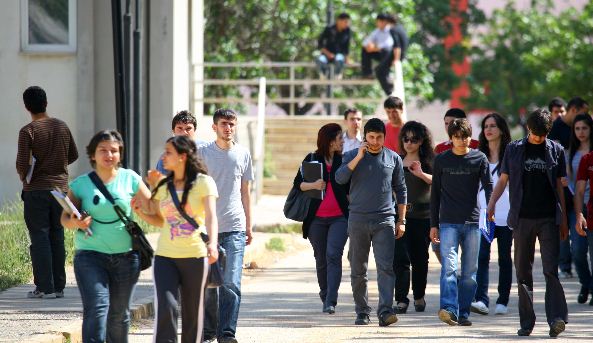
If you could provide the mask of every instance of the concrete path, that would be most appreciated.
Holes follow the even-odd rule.
[[[399,315],[399,322],[387,328],[380,328],[375,317],[371,317],[371,326],[353,326],[355,316],[349,281],[348,263],[344,260],[344,272],[336,314],[328,315],[321,312],[321,303],[317,295],[318,289],[315,276],[313,255],[309,249],[281,261],[244,282],[242,291],[243,297],[237,336],[239,342],[351,342],[355,341],[368,342],[403,341],[428,342],[505,341],[549,339],[543,300],[545,287],[539,257],[536,257],[535,276],[535,299],[538,322],[530,338],[517,337],[518,318],[516,285],[512,287],[509,314],[502,316],[489,315],[483,316],[473,314],[469,317],[475,324],[471,327],[451,327],[439,321],[436,314],[439,307],[439,292],[438,279],[440,267],[431,254],[426,313],[415,313],[412,307],[406,315]],[[563,280],[570,314],[567,330],[557,341],[593,342],[593,306],[576,304],[576,299],[579,289],[577,279]],[[145,320],[137,324],[129,342],[150,342],[153,328],[152,322]],[[377,307],[376,271],[371,261],[370,285],[369,292],[371,306]],[[496,284],[498,269],[495,262],[491,264],[491,280],[490,295],[494,304],[496,298]],[[491,260],[496,261],[497,257],[494,252]]]

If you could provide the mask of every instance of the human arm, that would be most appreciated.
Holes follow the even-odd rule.
[[[138,190],[134,196],[131,201],[131,205],[133,210],[140,218],[148,223],[153,226],[160,227],[164,226],[165,222],[159,207],[159,200],[153,199],[151,198],[151,194],[147,186],[141,181],[139,184]]]
[[[245,214],[246,220],[246,245],[250,245],[252,241],[252,232],[251,213],[251,209],[250,186],[250,180],[242,180],[241,185],[241,200]]]
[[[79,156],[78,153],[77,147],[75,143],[74,139],[70,131],[68,130],[69,135],[69,139],[68,158],[68,165],[71,164],[77,160]]]
[[[497,202],[502,195],[507,185],[509,177],[507,173],[501,173],[497,182],[491,194],[490,198],[488,202],[487,211],[488,217],[490,221],[494,221],[495,206]]]
[[[207,246],[208,256],[208,260],[209,264],[213,264],[218,258],[218,251],[217,247],[218,241],[218,225],[216,213],[216,196],[212,195],[209,195],[202,198],[202,200],[205,212],[205,223],[207,231],[209,238],[209,242]]]
[[[585,230],[587,227],[586,219],[584,216],[582,211],[582,207],[584,199],[584,195],[586,188],[586,180],[577,180],[575,188],[574,205],[574,209],[576,217],[575,229],[578,234],[585,237],[588,235]]]
[[[422,166],[420,161],[413,161],[408,168],[413,175],[419,178],[425,182],[426,183],[430,185],[432,184],[432,175],[424,172],[422,169]]]
[[[403,169],[403,163],[400,157],[396,156],[395,162],[395,166],[392,174],[392,178],[391,182],[393,191],[397,202],[398,212],[398,216],[399,220],[396,224],[395,231],[396,239],[401,238],[404,234],[406,228],[402,221],[406,218],[407,200],[407,191]]]
[[[560,226],[560,239],[563,240],[567,239],[568,235],[568,230],[566,210],[564,194],[564,188],[561,177],[560,177],[558,178],[557,179],[556,186],[562,212],[562,216]]]
[[[16,162],[16,169],[21,181],[25,180],[30,165],[31,159],[32,154],[31,149],[32,142],[30,134],[26,130],[21,129],[19,133],[18,142],[18,146]]]
[[[485,198],[485,203],[487,204],[491,197],[493,186],[492,176],[489,169],[489,164],[488,160],[484,154],[480,169],[480,178],[481,184],[484,190]]]
[[[301,191],[316,190],[325,190],[326,184],[322,178],[318,180],[313,182],[305,182],[301,173],[301,168],[299,168],[295,177],[293,181],[293,186],[298,187]],[[302,162],[307,162],[312,161],[315,157],[314,155],[308,154]]]
[[[438,155],[434,162],[434,168],[433,172],[431,192],[430,211],[430,225],[431,227],[429,236],[432,242],[436,243],[440,243],[439,236],[439,215],[440,207],[441,185],[441,174],[440,159]]]
[[[76,215],[72,214],[68,214],[66,211],[62,211],[62,214],[60,220],[62,226],[68,229],[83,229],[85,230],[89,228],[92,220],[91,216],[87,216],[79,220]],[[81,201],[74,195],[72,191],[69,191],[67,195],[68,197],[76,208],[79,209],[81,208]]]
[[[348,183],[350,180],[354,169],[358,164],[363,157],[359,157],[361,149],[363,145],[357,150],[357,154],[355,155],[350,151],[344,155],[342,164],[336,172],[335,176],[336,182],[343,185]],[[366,151],[366,142],[363,142],[364,146]],[[364,151],[363,154],[364,157]]]

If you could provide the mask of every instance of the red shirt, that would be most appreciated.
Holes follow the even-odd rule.
[[[323,218],[342,216],[343,214],[340,208],[334,193],[331,182],[327,182],[324,197],[316,213],[316,217],[325,217]],[[326,170],[329,176],[332,166],[326,165]]]
[[[384,146],[395,152],[399,154],[400,151],[399,146],[399,136],[401,129],[401,127],[394,127],[388,120],[385,124],[386,132]]]
[[[452,149],[453,146],[451,141],[446,141],[439,144],[435,147],[434,151],[437,155],[448,150]],[[477,149],[479,145],[479,141],[472,139],[471,138],[470,144],[470,148],[475,149]]]
[[[588,189],[592,190],[593,184],[593,152],[590,152],[582,157],[578,169],[576,179],[578,181],[589,181],[590,188]],[[593,206],[592,202],[593,198],[591,196],[587,204],[587,228],[593,228]]]

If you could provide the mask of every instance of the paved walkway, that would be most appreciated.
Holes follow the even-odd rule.
[[[321,314],[321,303],[317,295],[318,290],[316,282],[312,252],[307,249],[274,265],[245,282],[242,289],[243,299],[237,336],[239,342],[351,342],[355,341],[366,342],[405,341],[426,342],[506,341],[548,339],[548,327],[545,321],[543,276],[538,255],[536,259],[535,274],[535,296],[537,324],[530,338],[517,337],[518,321],[516,285],[512,290],[509,314],[502,316],[489,315],[483,316],[473,314],[469,317],[475,324],[471,327],[451,327],[439,321],[437,317],[439,298],[438,278],[440,269],[432,254],[430,266],[426,313],[417,313],[411,308],[407,315],[399,315],[399,322],[387,328],[380,328],[373,316],[371,325],[362,327],[353,325],[355,315],[349,281],[348,265],[345,260],[343,277],[336,315]],[[593,342],[593,306],[576,304],[576,298],[579,288],[576,278],[563,281],[569,306],[570,320],[565,333],[557,340]],[[130,338],[130,342],[150,342],[153,328],[151,320],[139,322]],[[376,306],[377,301],[376,276],[374,265],[371,261],[370,285],[369,292],[371,305]],[[498,270],[496,263],[492,263],[490,295],[496,300],[496,283]],[[492,260],[496,261],[496,251],[494,247]]]

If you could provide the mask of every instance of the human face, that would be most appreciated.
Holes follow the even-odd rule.
[[[170,171],[185,167],[185,161],[187,157],[186,154],[179,154],[176,150],[171,142],[167,142],[165,146],[165,151],[161,158],[163,162],[163,166],[166,170]]]
[[[400,126],[402,125],[402,121],[401,117],[403,113],[403,109],[391,108],[385,108],[385,111],[388,117],[389,122],[394,126]]]
[[[402,137],[403,146],[404,150],[409,154],[416,153],[419,149],[423,141],[419,137],[415,136],[412,132],[405,132],[407,133],[403,133],[403,139]]]
[[[348,126],[349,131],[356,132],[357,132],[361,129],[362,125],[362,114],[359,112],[350,112],[347,116],[346,122],[347,128]]]
[[[213,124],[213,129],[217,135],[217,139],[221,139],[228,142],[232,141],[235,133],[236,127],[236,120],[231,120],[220,118],[217,123]]]
[[[118,167],[120,162],[120,145],[118,142],[110,140],[101,141],[97,146],[93,158],[91,158],[95,161],[97,169],[114,169]]]
[[[195,128],[193,124],[180,122],[175,125],[173,132],[175,136],[187,136],[193,139],[195,135]]]
[[[501,139],[502,133],[500,129],[498,127],[495,119],[491,117],[485,121],[483,129],[486,140],[490,142],[492,141],[496,141]]]
[[[581,143],[589,141],[591,128],[582,120],[580,120],[574,124],[575,135],[579,141]]]
[[[346,29],[350,26],[350,20],[348,19],[338,19],[336,22],[336,27],[338,31],[342,31]]]
[[[343,148],[344,140],[342,134],[342,132],[339,132],[339,133],[333,141],[331,141],[330,146],[330,152],[341,152]]]
[[[453,143],[453,148],[459,150],[464,149],[468,149],[470,144],[471,138],[472,137],[465,137],[460,135],[456,135],[451,137],[452,145]]]
[[[384,141],[385,137],[384,133],[374,132],[367,132],[365,136],[365,139],[368,144],[368,151],[373,153],[377,153],[380,152],[384,144]]]
[[[562,117],[566,114],[566,110],[564,106],[557,106],[552,108],[551,113],[552,120],[554,120],[558,118],[558,117]]]
[[[444,122],[445,132],[449,133],[448,132],[448,128],[450,124],[453,120],[457,119],[458,118],[447,116],[449,117],[444,117]]]
[[[385,20],[376,20],[376,26],[379,30],[383,30],[387,25],[387,21]]]
[[[528,142],[532,144],[541,144],[545,142],[546,136],[539,136],[532,133],[531,130],[528,130],[529,134],[528,138]]]

